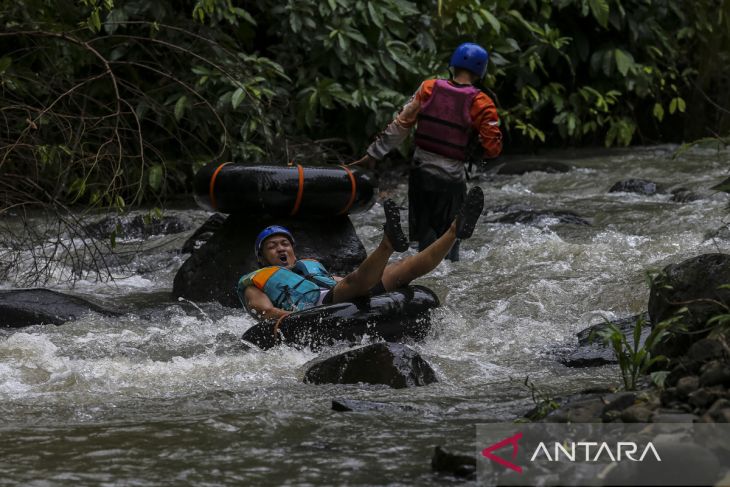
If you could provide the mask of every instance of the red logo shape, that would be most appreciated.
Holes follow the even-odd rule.
[[[518,452],[518,441],[523,437],[523,433],[520,432],[512,436],[504,439],[486,448],[482,451],[482,455],[487,458],[505,467],[522,474],[522,467],[514,464],[492,453],[495,451],[511,444],[513,448],[512,453],[512,460],[514,460]]]

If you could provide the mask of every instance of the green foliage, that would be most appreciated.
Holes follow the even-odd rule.
[[[238,51],[236,39],[217,28],[217,22],[251,25],[242,9],[230,7],[230,2],[198,2],[211,26],[183,17],[173,3],[96,0],[74,2],[40,1],[0,2],[5,30],[0,37],[7,48],[0,62],[0,112],[8,126],[5,136],[10,143],[0,146],[0,173],[9,205],[68,203],[101,206],[123,211],[127,206],[162,201],[168,196],[187,189],[193,161],[230,157],[261,161],[268,148],[275,146],[282,113],[272,109],[277,82],[290,82],[280,66],[270,59]]]
[[[718,304],[722,307],[723,311],[710,318],[707,322],[708,327],[711,327],[710,336],[717,336],[728,335],[730,332],[730,306],[718,301],[716,304]],[[730,284],[725,284],[718,287],[718,290],[730,289]]]
[[[669,320],[653,325],[652,329],[642,345],[640,337],[646,321],[642,318],[637,319],[630,341],[615,324],[607,323],[606,329],[599,331],[598,335],[611,347],[617,359],[623,383],[625,390],[635,390],[639,377],[646,375],[654,364],[666,361],[666,357],[659,355],[654,356],[652,350],[667,334],[669,329],[676,320]],[[657,381],[661,382],[661,375],[652,376]]]
[[[432,0],[421,2],[406,0],[253,0],[243,4],[229,0],[197,0],[186,4],[129,0],[0,0],[3,50],[0,60],[0,107],[9,143],[0,148],[0,173],[27,178],[25,189],[53,201],[119,207],[118,195],[129,205],[161,202],[166,196],[188,190],[190,176],[199,163],[219,158],[250,162],[282,162],[301,157],[297,139],[336,141],[350,155],[361,152],[375,133],[381,130],[425,78],[448,75],[446,64],[454,47],[465,40],[480,43],[490,51],[490,64],[485,83],[494,93],[511,146],[582,144],[626,145],[647,140],[681,140],[686,133],[708,128],[722,134],[730,130],[730,93],[723,88],[730,79],[730,0],[699,0],[690,7],[678,0]]]

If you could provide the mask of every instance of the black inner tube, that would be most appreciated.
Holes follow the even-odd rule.
[[[338,167],[270,166],[253,166],[229,163],[211,163],[200,169],[196,174],[194,182],[194,194],[198,205],[207,210],[225,213],[257,213],[278,216],[328,216],[351,213],[367,210],[374,202],[377,186],[374,177],[369,173],[356,168]]]
[[[388,341],[401,341],[405,339],[423,340],[430,329],[430,317],[429,310],[439,306],[440,302],[435,293],[426,287],[416,285],[410,286],[387,293],[343,303],[315,307],[294,313],[282,319],[275,332],[276,320],[267,320],[255,325],[244,333],[242,339],[254,344],[263,349],[268,349],[280,343],[315,348],[341,341],[358,342],[366,335],[374,339],[382,339]]]

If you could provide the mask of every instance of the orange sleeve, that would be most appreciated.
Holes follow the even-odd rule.
[[[502,135],[499,126],[499,119],[496,108],[491,98],[484,93],[479,93],[475,98],[470,109],[470,113],[473,128],[478,132],[480,141],[483,147],[486,158],[493,158],[498,156],[502,150]]]
[[[424,81],[416,92],[406,105],[402,109],[396,117],[395,122],[405,128],[412,128],[416,123],[418,114],[424,102],[431,97],[435,85],[436,79]]]
[[[437,79],[431,79],[423,82],[416,94],[416,98],[419,102],[421,104],[425,103],[431,96]]]

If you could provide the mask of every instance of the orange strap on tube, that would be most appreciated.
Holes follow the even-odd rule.
[[[351,170],[347,166],[342,165],[341,167],[344,169],[349,177],[351,184],[351,194],[349,199],[347,203],[342,210],[337,213],[337,215],[341,215],[346,213],[351,207],[354,203],[356,196],[356,180]]]
[[[222,168],[227,165],[232,163],[231,162],[227,162],[218,166],[213,173],[210,180],[209,189],[209,197],[211,205],[214,210],[217,210],[217,204],[215,196],[215,182],[218,175]]]
[[[293,216],[298,213],[301,203],[303,194],[304,178],[304,171],[301,165],[297,164],[298,174],[298,189],[296,199],[292,210],[289,216]]]
[[[282,322],[284,318],[286,318],[290,313],[287,314],[282,316],[278,318],[273,328],[273,334],[275,338],[279,338],[279,329]]]

